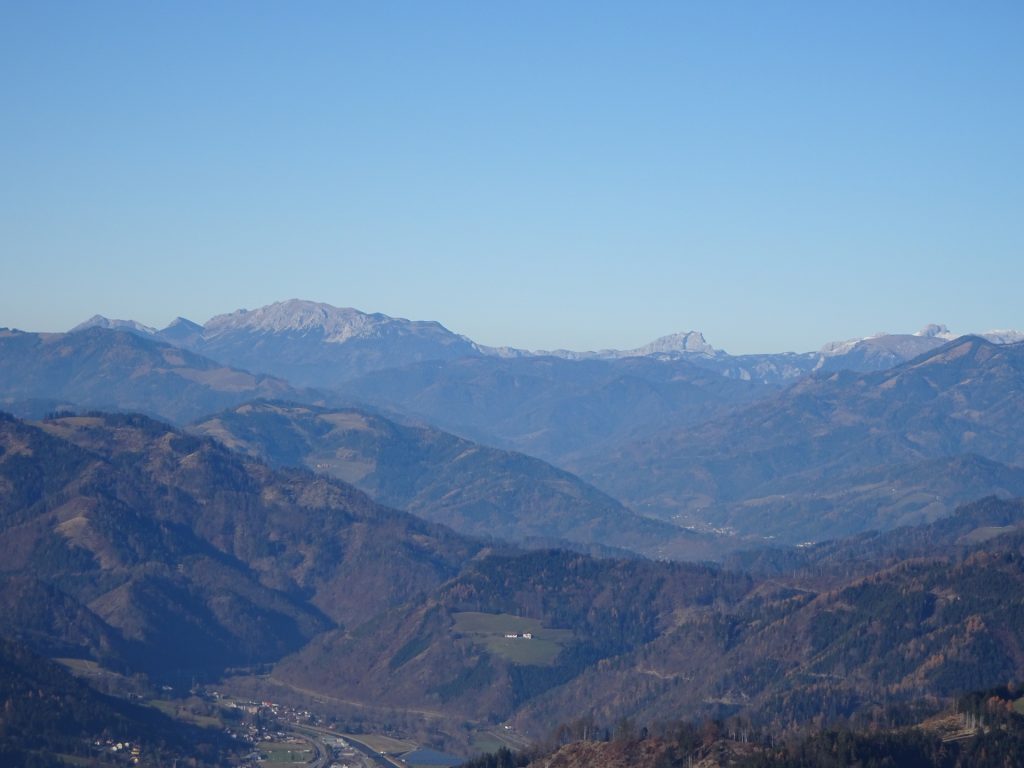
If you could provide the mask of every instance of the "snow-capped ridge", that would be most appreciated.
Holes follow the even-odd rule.
[[[567,361],[645,358],[666,362],[681,361],[718,372],[725,377],[776,383],[791,381],[809,373],[839,370],[871,371],[882,370],[910,360],[960,337],[943,324],[931,323],[913,333],[882,333],[826,343],[816,352],[731,355],[709,344],[702,332],[693,330],[667,334],[637,348],[578,351],[564,349],[531,351],[508,346],[487,346],[450,331],[437,321],[416,321],[308,300],[290,299],[251,310],[243,309],[213,317],[203,326],[180,316],[159,331],[133,320],[114,320],[98,315],[74,327],[73,331],[95,328],[122,330],[187,349],[240,368],[271,373],[309,386],[320,385],[329,370],[332,382],[346,380],[366,372],[413,363],[482,356],[509,359],[553,356]],[[1006,329],[975,334],[995,344],[1024,343],[1024,332]]]
[[[818,354],[827,357],[837,356],[845,354],[849,352],[856,346],[861,343],[889,336],[886,332],[877,332],[877,333],[867,336],[843,340],[832,341],[825,344],[818,350]]]
[[[133,320],[124,320],[107,318],[98,314],[72,328],[71,333],[96,327],[111,330],[123,330],[143,335],[151,336],[157,333],[156,329]]]
[[[196,329],[200,329],[203,327],[195,322],[181,316],[178,316],[162,330],[164,331],[181,328]]]
[[[236,331],[276,334],[294,332],[304,333],[319,332],[323,334],[323,341],[330,343],[341,343],[358,338],[372,338],[381,336],[386,328],[400,326],[413,333],[422,332],[434,332],[456,336],[435,321],[412,321],[402,318],[394,318],[380,313],[368,314],[350,307],[340,308],[324,303],[295,299],[291,299],[252,310],[242,309],[210,319],[204,326],[204,337],[210,339]]]
[[[869,336],[829,342],[825,344],[818,350],[818,354],[828,358],[847,354],[859,345],[874,341],[890,344],[903,339],[912,344],[911,339],[933,339],[941,341],[948,341],[959,337],[961,335],[950,332],[945,324],[931,323],[912,334],[893,334],[886,332],[879,332]]]
[[[979,334],[983,338],[995,344],[1012,344],[1024,342],[1024,332],[1011,329],[1003,329],[1001,330],[992,330]]]

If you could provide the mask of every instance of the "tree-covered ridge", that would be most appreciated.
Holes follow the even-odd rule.
[[[756,580],[740,600],[717,602],[711,610],[676,613],[676,621],[654,639],[621,656],[609,660],[525,705],[517,717],[521,727],[537,729],[571,709],[573,701],[588,701],[588,712],[607,722],[622,714],[651,722],[674,710],[717,715],[741,713],[781,731],[801,723],[849,718],[871,723],[886,706],[927,697],[943,698],[1024,674],[1024,652],[1018,630],[1024,623],[1024,533],[1011,531],[980,543],[937,548],[929,557],[880,562],[871,572],[844,579],[822,578],[823,588],[816,590],[807,570],[800,571],[789,584],[785,576]]]
[[[992,689],[964,694],[957,699],[956,714],[946,719],[962,726],[960,730],[945,735],[929,723],[893,730],[827,730],[792,739],[779,746],[766,749],[756,757],[742,763],[743,768],[826,768],[855,765],[871,768],[887,768],[891,766],[918,768],[1008,768],[1024,763],[1024,716],[1016,709],[1022,695],[1018,686],[1000,686]]]
[[[750,566],[751,573],[721,566],[591,558],[574,552],[494,549],[403,513],[379,507],[353,487],[299,470],[277,470],[208,439],[189,435],[142,416],[91,413],[30,423],[0,419],[0,481],[12,489],[0,511],[0,630],[47,654],[93,659],[113,668],[187,679],[219,675],[230,666],[272,671],[272,683],[367,705],[490,724],[507,721],[531,736],[578,712],[582,700],[595,720],[652,722],[674,712],[743,717],[779,732],[817,721],[879,722],[880,713],[901,702],[942,697],[1021,676],[1019,626],[1024,625],[1024,537],[1020,503],[988,499],[932,526],[735,561]],[[484,632],[461,630],[457,616],[468,613],[521,618],[555,634],[509,653]]]
[[[212,672],[227,667],[274,661],[337,622],[358,622],[453,575],[476,546],[442,528],[378,506],[352,487],[300,472],[276,472],[257,461],[245,459],[213,441],[190,436],[142,416],[91,414],[56,418],[33,425],[8,418],[0,424],[0,485],[12,489],[0,502],[0,602],[22,606],[21,594],[52,592],[57,597],[37,602],[34,616],[7,613],[0,623],[4,631],[39,640],[44,651],[59,648],[160,674],[184,670]]]
[[[727,568],[746,572],[759,579],[783,578],[788,582],[820,587],[838,585],[908,559],[923,558],[959,550],[965,552],[975,546],[1017,530],[1024,529],[1024,498],[1008,499],[991,496],[958,507],[952,515],[927,524],[901,527],[890,531],[872,531],[845,538],[838,538],[800,547],[765,547],[733,553],[724,560]]]
[[[568,467],[630,506],[661,516],[731,526],[742,533],[772,534],[790,544],[926,522],[952,513],[956,506],[990,494],[1024,496],[1024,441],[1019,428],[1024,416],[1024,344],[995,345],[979,337],[962,337],[918,358],[883,372],[856,374],[848,370],[808,376],[782,392],[693,427],[667,423],[657,434],[628,441],[580,457]]]
[[[1013,684],[961,695],[950,708],[934,715],[935,703],[921,700],[887,712],[888,724],[878,722],[869,727],[844,725],[823,728],[806,725],[788,734],[753,724],[747,718],[663,720],[644,725],[627,718],[605,724],[588,715],[555,726],[543,744],[525,752],[514,753],[504,749],[466,761],[462,768],[658,768],[724,767],[739,768],[934,768],[1011,768],[1024,762],[1024,715],[1020,714],[1022,689]],[[930,713],[917,720],[913,713]],[[905,724],[897,722],[910,716]]]
[[[330,409],[289,402],[250,402],[219,413],[192,426],[189,431],[219,439],[230,447],[279,467],[305,467],[356,485],[381,503],[448,526],[464,534],[519,543],[541,541],[581,544],[674,559],[692,559],[712,553],[713,539],[637,514],[573,475],[536,458],[483,445],[428,426],[402,424],[361,408]]]
[[[0,330],[0,400],[31,412],[39,401],[85,408],[143,412],[179,423],[187,422],[216,410],[259,397],[288,397],[292,399],[309,399],[317,396],[293,387],[284,380],[227,366],[198,354],[126,331],[93,327],[72,333],[46,334]]]
[[[539,551],[523,553],[492,553],[469,562],[464,571],[425,599],[389,613],[353,632],[328,632],[276,667],[275,676],[307,689],[356,691],[393,706],[414,701],[423,706],[500,720],[545,691],[560,687],[597,663],[641,648],[669,629],[679,610],[711,611],[715,602],[732,603],[749,588],[749,579],[711,566],[600,559],[562,551]],[[560,649],[548,663],[521,663],[494,652],[476,635],[459,633],[454,615],[466,611],[527,617],[564,633]]]

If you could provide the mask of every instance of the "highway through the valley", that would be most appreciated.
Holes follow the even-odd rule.
[[[291,729],[297,734],[316,744],[318,754],[326,756],[321,760],[320,756],[313,764],[314,768],[325,768],[331,763],[332,747],[326,740],[342,739],[363,755],[373,764],[386,768],[407,768],[405,764],[375,750],[368,745],[349,735],[310,726],[291,725]]]

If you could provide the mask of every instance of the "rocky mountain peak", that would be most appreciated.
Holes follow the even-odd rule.
[[[203,327],[195,322],[179,316],[166,327],[157,334],[160,339],[175,345],[188,347],[194,344],[201,336],[203,332]]]
[[[179,329],[184,329],[193,330],[203,328],[198,324],[186,318],[179,316],[174,319],[164,330]]]
[[[682,332],[664,336],[632,352],[640,355],[663,354],[671,354],[676,353],[714,355],[719,352],[708,343],[700,331],[692,331]]]
[[[392,319],[382,315],[369,315],[352,308],[338,308],[328,304],[296,299],[278,302],[253,310],[241,309],[229,314],[220,315],[213,318],[204,326],[207,338],[238,330],[269,333],[321,331],[329,341],[343,341],[356,336],[365,335],[370,328]]]

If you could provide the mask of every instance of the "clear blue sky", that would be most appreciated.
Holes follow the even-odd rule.
[[[61,331],[95,313],[163,326],[179,313],[201,323],[215,314],[295,296],[417,319],[435,319],[484,343],[539,348],[632,347],[669,332],[699,328],[714,345],[735,352],[815,349],[825,341],[944,322],[961,331],[1024,326],[1024,4],[1017,2],[391,2],[5,2],[0,8],[0,326]]]

